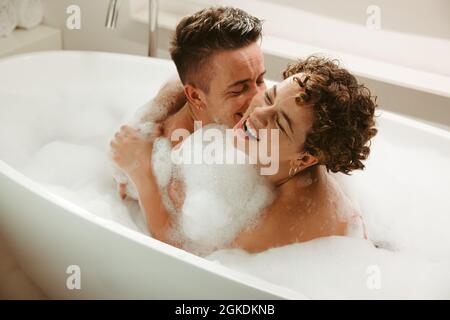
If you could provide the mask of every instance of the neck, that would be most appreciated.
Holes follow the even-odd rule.
[[[185,128],[189,130],[190,132],[194,132],[195,129],[194,124],[195,121],[200,121],[202,126],[205,126],[213,122],[209,117],[205,111],[196,109],[189,102],[188,101],[180,111],[178,117],[179,115],[179,120],[183,123]]]
[[[181,127],[186,129],[191,133],[195,130],[194,123],[196,121],[201,121],[202,125],[203,126],[211,122],[205,117],[204,112],[196,110],[188,101],[180,110],[167,120],[166,125],[169,127],[173,126],[179,128]]]
[[[289,166],[284,166],[278,170],[278,173],[274,175],[268,176],[268,181],[276,188],[280,188],[288,182],[292,181],[296,181],[298,185],[305,186],[305,187],[309,186],[319,178],[321,170],[320,166],[317,165],[310,167],[303,170],[291,177],[289,175]]]

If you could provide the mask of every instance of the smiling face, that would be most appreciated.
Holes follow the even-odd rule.
[[[265,90],[264,77],[265,72],[263,55],[259,45],[262,35],[262,21],[242,10],[237,8],[220,6],[203,9],[191,15],[184,17],[179,23],[171,43],[170,53],[178,71],[180,79],[184,86],[185,95],[196,118],[204,124],[217,123],[232,127],[239,121],[249,105],[254,95]]]
[[[264,78],[265,71],[263,55],[260,46],[256,42],[240,49],[223,51],[214,54],[209,64],[209,71],[212,75],[208,92],[202,91],[204,106],[205,110],[212,122],[223,124],[231,128],[240,120],[248,108],[254,96],[258,94],[262,94],[266,89]]]
[[[245,144],[245,152],[249,155],[249,144],[254,143],[261,144],[263,136],[261,130],[267,129],[267,150],[278,150],[280,167],[302,158],[304,153],[303,150],[306,138],[313,125],[314,115],[312,106],[304,104],[300,104],[296,98],[301,93],[302,89],[296,79],[302,79],[303,74],[296,74],[286,79],[279,84],[272,87],[265,92],[254,97],[249,108],[242,119],[235,127],[238,137],[241,141],[241,146]],[[278,130],[279,136],[277,140],[269,133],[274,130]],[[239,141],[235,144],[239,149]]]
[[[264,157],[264,152],[270,151],[270,160],[278,159],[279,177],[294,174],[317,164],[323,165],[327,170],[335,173],[340,172],[347,174],[353,170],[364,169],[363,161],[370,155],[370,141],[377,133],[375,122],[376,98],[364,84],[359,83],[352,74],[340,66],[338,61],[316,56],[311,56],[290,65],[283,73],[285,80],[262,95],[257,95],[252,101],[249,109],[235,128],[238,138],[235,142],[236,147],[246,152],[250,159],[261,166],[265,164],[261,156],[261,148]],[[257,145],[256,157],[251,147]],[[279,133],[279,137],[272,136],[272,132]],[[267,140],[261,133],[267,132]],[[278,154],[272,156],[274,149]]]

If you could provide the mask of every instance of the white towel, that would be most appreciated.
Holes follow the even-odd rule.
[[[0,0],[0,37],[4,37],[10,35],[15,29],[17,25],[18,21],[17,17],[13,3],[9,0]]]
[[[44,14],[44,10],[43,5],[41,0],[11,0],[14,4],[16,11],[18,22],[18,26],[22,28],[29,29],[33,28],[41,24],[43,20]]]

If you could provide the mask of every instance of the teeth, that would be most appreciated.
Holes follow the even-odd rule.
[[[258,139],[256,130],[249,125],[248,121],[247,120],[244,124],[247,132],[252,138],[257,139]]]

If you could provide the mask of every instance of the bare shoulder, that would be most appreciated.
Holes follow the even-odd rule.
[[[342,236],[346,235],[349,221],[338,210],[342,210],[340,201],[347,201],[342,198],[343,194],[339,190],[338,185],[323,183],[327,181],[318,179],[307,185],[299,180],[292,179],[280,188],[275,201],[266,209],[257,225],[242,231],[233,243],[231,247],[240,248],[250,252],[259,252],[272,248],[312,240],[316,238],[337,235]]]
[[[260,221],[255,225],[248,227],[240,232],[233,242],[228,246],[231,248],[240,248],[252,253],[260,252],[268,249],[274,246],[274,238],[275,232],[274,225],[266,211],[266,214],[262,216]]]
[[[285,244],[283,228],[284,226],[278,214],[284,203],[283,197],[277,197],[268,207],[263,210],[259,220],[256,224],[249,226],[241,231],[229,247],[236,248],[240,248],[253,253],[262,251]]]

